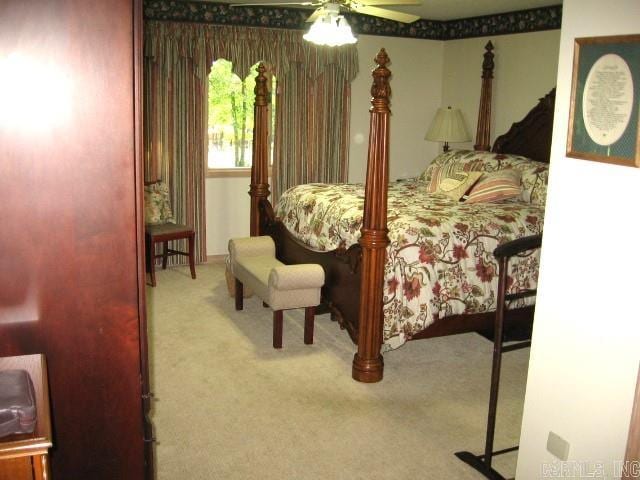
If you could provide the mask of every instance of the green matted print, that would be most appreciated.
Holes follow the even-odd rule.
[[[640,35],[579,38],[575,39],[572,87],[567,150],[567,156],[622,165],[640,167],[640,137],[639,120],[640,98]]]

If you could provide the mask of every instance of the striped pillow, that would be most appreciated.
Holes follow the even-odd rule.
[[[520,198],[521,194],[521,174],[518,170],[512,169],[507,169],[489,173],[485,173],[479,181],[472,188],[466,200],[466,203],[481,203],[496,202],[509,199]]]

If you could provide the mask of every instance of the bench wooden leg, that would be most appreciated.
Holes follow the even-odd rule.
[[[243,308],[243,285],[236,277],[235,282],[235,309],[238,310],[242,310]]]
[[[313,344],[314,329],[314,325],[315,307],[311,306],[305,308],[305,313],[304,336],[304,344]]]
[[[192,279],[196,279],[195,264],[195,260],[194,245],[195,235],[190,235],[188,239],[188,249],[189,262],[191,274]]]
[[[273,348],[277,349],[282,348],[283,326],[283,310],[273,311]]]

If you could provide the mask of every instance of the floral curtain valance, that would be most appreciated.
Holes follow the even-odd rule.
[[[302,64],[307,77],[314,79],[325,72],[328,66],[335,66],[343,75],[346,81],[351,82],[358,73],[358,64],[357,49],[353,44],[340,47],[319,47],[304,41],[299,31],[294,31],[275,29],[149,21],[145,25],[145,56],[150,57],[163,64],[166,69],[171,69],[181,57],[193,58],[197,75],[206,75],[210,66],[216,59],[224,58],[232,62],[234,72],[241,78],[245,78],[249,73],[251,66],[258,61],[264,61],[272,68],[277,77],[282,77],[290,71],[292,64]]]

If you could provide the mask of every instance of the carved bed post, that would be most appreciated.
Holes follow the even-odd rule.
[[[251,180],[249,194],[251,198],[250,215],[250,236],[257,236],[261,235],[260,226],[260,213],[258,207],[261,199],[266,199],[270,194],[268,181],[269,131],[269,122],[270,118],[268,106],[270,101],[270,97],[265,74],[266,68],[262,62],[258,67],[258,75],[256,79],[254,113],[254,131],[252,157]]]
[[[383,289],[386,248],[389,242],[387,234],[387,203],[389,140],[389,98],[390,94],[389,77],[391,73],[386,67],[389,60],[385,50],[381,49],[375,59],[378,66],[372,71],[373,81],[371,92],[372,96],[370,112],[370,133],[365,195],[363,226],[359,242],[362,249],[362,264],[358,338],[358,350],[354,357],[351,376],[358,381],[370,383],[380,381],[383,375],[383,359],[380,353],[383,333]]]
[[[494,64],[492,51],[494,48],[490,40],[486,45],[482,67],[482,83],[477,126],[475,150],[489,151],[491,147],[490,144],[490,132],[492,93],[492,84]]]

